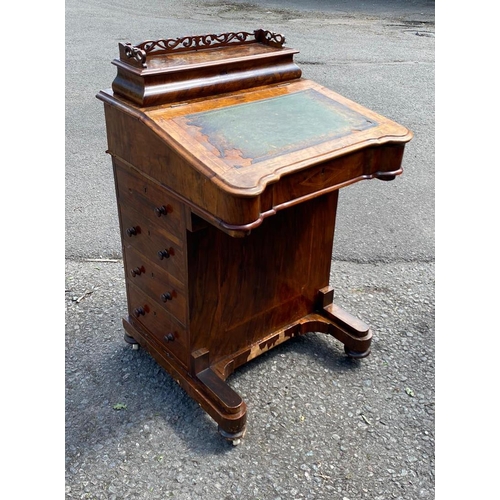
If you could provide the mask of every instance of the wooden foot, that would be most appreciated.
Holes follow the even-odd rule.
[[[140,344],[172,377],[187,393],[191,398],[195,400],[218,425],[219,431],[226,439],[231,440],[241,439],[246,429],[246,405],[239,395],[217,374],[208,365],[208,351],[200,350],[192,354],[191,368],[197,371],[191,371],[172,356],[167,354],[158,347],[158,340],[151,334],[131,322],[130,318],[123,318],[124,327],[128,333],[128,337],[137,339]]]
[[[366,358],[370,353],[370,346],[372,339],[372,332],[369,326],[337,305],[333,303],[333,288],[327,286],[318,290],[317,309],[319,313],[327,319],[330,324],[326,332],[332,335],[338,340],[344,344],[344,352],[351,358],[357,359]]]
[[[338,306],[332,303],[323,307],[321,313],[328,319],[331,324],[328,332],[344,344],[344,350],[349,357],[358,359],[363,358],[369,355],[372,338],[372,332],[368,325],[363,322]]]
[[[330,325],[326,332],[332,335],[344,344],[344,351],[350,357],[356,359],[360,359],[369,355],[372,336],[372,332],[368,325],[333,303],[334,293],[334,289],[328,286],[319,290],[316,308],[321,315],[328,319]]]
[[[196,379],[202,384],[204,401],[200,403],[218,424],[219,432],[224,438],[230,440],[239,439],[244,435],[246,428],[246,405],[239,395],[209,367],[196,375]],[[210,413],[211,407],[215,410]]]

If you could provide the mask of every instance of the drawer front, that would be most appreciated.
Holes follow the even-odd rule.
[[[172,197],[172,195],[165,189],[149,180],[134,170],[121,165],[115,159],[116,184],[119,203],[125,206],[131,207],[156,224],[166,227],[174,236],[178,237],[182,236],[183,220],[183,207],[182,203]]]
[[[131,209],[119,206],[121,223],[122,239],[125,250],[129,247],[135,250],[149,260],[156,263],[164,270],[179,280],[184,283],[186,276],[186,270],[185,257],[182,242],[172,236],[164,227],[153,224],[141,214]]]
[[[185,366],[187,366],[187,343],[188,345],[187,333],[184,327],[179,323],[166,311],[164,307],[148,297],[132,284],[128,281],[127,286],[127,290],[129,313],[132,324],[136,323],[152,335],[153,339],[153,344],[160,350],[168,355],[172,355]]]
[[[187,316],[185,290],[184,284],[173,276],[169,274],[156,264],[145,258],[130,247],[125,247],[125,270],[127,278],[131,283],[139,288],[147,295],[159,303],[163,305],[165,309],[179,320],[185,326]]]

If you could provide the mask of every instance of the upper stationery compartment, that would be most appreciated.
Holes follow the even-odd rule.
[[[260,29],[253,32],[234,32],[219,34],[211,34],[144,42],[138,45],[119,43],[120,57],[112,62],[117,68],[117,74],[112,85],[113,92],[143,107],[155,106],[209,96],[301,78],[301,69],[293,62],[293,57],[297,50],[284,48],[285,39],[282,35]]]

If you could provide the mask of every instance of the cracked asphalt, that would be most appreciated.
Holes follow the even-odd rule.
[[[66,219],[65,472],[65,499],[197,499],[212,500],[249,499],[415,500],[435,497],[435,399],[434,135],[434,2],[422,0],[368,2],[339,0],[279,1],[165,1],[67,0],[66,5]],[[111,86],[115,71],[110,61],[118,55],[118,43],[257,28],[264,28],[284,34],[288,45],[301,51],[295,58],[305,76],[408,127],[415,135],[405,151],[403,175],[392,182],[365,181],[344,189],[340,194],[331,276],[336,302],[372,326],[374,338],[371,356],[361,361],[349,360],[337,340],[317,333],[290,340],[239,369],[227,380],[248,404],[248,431],[240,446],[231,446],[220,438],[214,423],[143,350],[133,350],[123,342],[121,319],[126,310],[123,268],[111,163],[106,153],[106,135],[102,105],[94,94]]]

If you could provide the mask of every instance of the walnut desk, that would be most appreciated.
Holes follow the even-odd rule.
[[[390,180],[400,173],[404,147],[412,136],[411,131],[303,77],[293,58],[298,51],[284,47],[284,36],[258,29],[252,33],[243,32],[148,41],[136,46],[119,43],[119,58],[112,61],[118,71],[111,88],[96,95],[104,104],[108,143],[114,171],[126,280],[128,316],[123,319],[126,341],[144,347],[217,423],[220,434],[234,443],[245,433],[247,408],[240,396],[225,381],[237,367],[291,338],[309,332],[326,332],[342,342],[348,355],[359,359],[369,354],[372,332],[366,324],[334,304],[329,280],[338,192],[343,187],[364,179]]]

